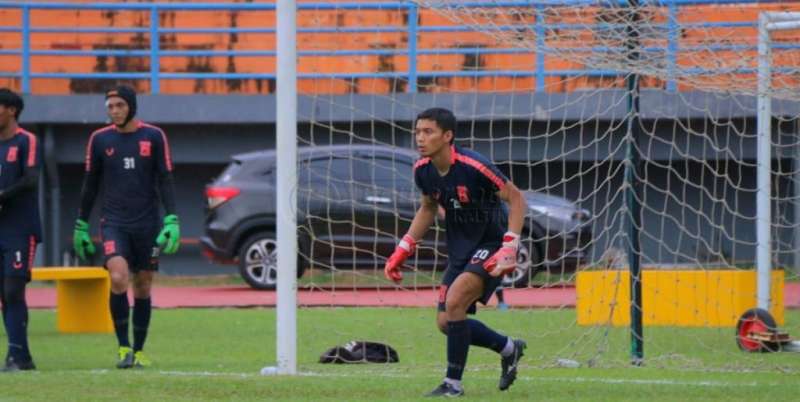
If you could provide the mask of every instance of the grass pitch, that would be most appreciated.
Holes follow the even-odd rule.
[[[434,329],[432,309],[319,308],[298,310],[298,353],[300,376],[263,377],[258,370],[275,362],[274,309],[189,309],[155,310],[146,349],[155,366],[142,370],[118,370],[113,368],[116,349],[114,335],[62,335],[55,332],[54,311],[32,311],[29,338],[39,371],[0,374],[0,400],[92,400],[109,401],[132,400],[295,400],[376,401],[416,400],[439,383],[444,372],[445,338]],[[589,328],[574,326],[574,311],[516,310],[504,313],[488,309],[479,313],[478,318],[501,330],[528,340],[529,346],[518,381],[507,393],[496,390],[500,359],[492,352],[472,347],[464,380],[468,400],[625,401],[796,400],[800,373],[800,355],[789,353],[765,354],[743,354],[736,349],[731,329],[645,328],[646,367],[634,368],[627,364],[629,336],[626,328]],[[387,342],[399,351],[401,363],[388,365],[323,365],[315,362],[325,349],[355,338]],[[785,329],[796,335],[800,334],[800,312],[789,311]],[[559,356],[581,361],[582,368],[559,368],[554,363]]]

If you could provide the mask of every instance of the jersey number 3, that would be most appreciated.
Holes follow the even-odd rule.
[[[126,157],[122,160],[124,161],[124,169],[129,170],[135,169],[135,158],[131,157]]]

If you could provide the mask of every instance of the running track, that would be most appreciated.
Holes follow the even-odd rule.
[[[154,287],[153,302],[155,307],[162,308],[195,307],[239,307],[274,306],[276,302],[276,293],[271,291],[255,291],[245,286],[226,286],[222,287]],[[301,306],[367,306],[390,307],[429,307],[435,305],[437,298],[437,290],[429,289],[412,291],[399,289],[367,290],[347,290],[298,290],[298,301]],[[507,304],[521,308],[574,307],[576,297],[574,287],[555,287],[549,288],[510,289],[505,292]],[[56,304],[55,288],[28,288],[27,293],[27,301],[30,308],[54,308]],[[787,308],[800,308],[800,283],[786,283],[784,290],[784,303]],[[497,300],[493,297],[490,304],[494,304]]]

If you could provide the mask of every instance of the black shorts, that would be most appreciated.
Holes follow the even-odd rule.
[[[0,265],[2,265],[3,275],[7,277],[14,276],[26,278],[29,282],[31,278],[31,269],[34,262],[37,242],[35,236],[17,236],[0,238]]]
[[[101,239],[104,256],[104,265],[107,269],[107,261],[113,257],[120,256],[126,260],[130,271],[135,273],[141,271],[157,271],[160,250],[156,243],[156,239],[159,232],[159,227],[143,228],[129,228],[105,224],[101,226]]]
[[[473,255],[469,262],[465,265],[459,267],[455,267],[451,265],[445,270],[439,290],[437,311],[445,311],[447,293],[450,286],[462,272],[470,272],[479,275],[483,281],[483,292],[480,298],[475,302],[480,301],[483,305],[487,304],[495,290],[502,283],[502,276],[494,277],[488,274],[483,267],[484,262],[496,252],[501,246],[496,244],[492,244],[487,246],[481,245],[474,250]],[[476,302],[472,304],[467,311],[468,314],[475,314],[477,310]]]

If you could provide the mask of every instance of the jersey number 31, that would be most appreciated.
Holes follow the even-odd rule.
[[[126,157],[122,160],[124,161],[124,169],[129,170],[135,169],[135,158],[131,157]]]

